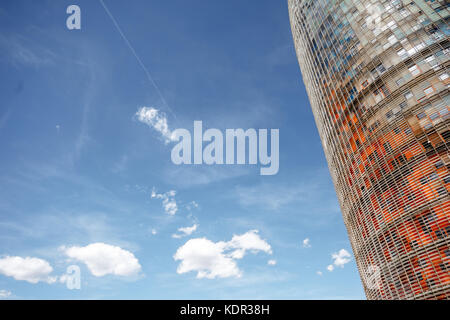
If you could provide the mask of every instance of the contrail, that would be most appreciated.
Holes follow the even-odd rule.
[[[136,59],[141,67],[145,73],[148,79],[157,92],[160,98],[166,107],[169,112],[176,118],[175,114],[174,113],[168,104],[147,68],[142,61],[136,52],[134,48],[123,32],[116,20],[106,5],[103,0],[99,0],[105,11],[112,21],[115,27]]]

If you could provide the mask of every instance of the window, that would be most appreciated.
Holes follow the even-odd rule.
[[[375,79],[379,77],[379,75],[376,69],[375,68],[370,71],[372,76],[374,77],[372,78],[376,78]]]
[[[399,106],[401,109],[405,109],[407,107],[407,103],[408,102],[404,101],[403,102],[399,104]]]
[[[442,82],[443,81],[449,78],[449,75],[446,73],[444,73],[440,75],[439,78]]]
[[[439,118],[439,116],[438,112],[436,112],[432,114],[431,113],[430,118],[432,121],[438,118]]]
[[[426,114],[422,112],[418,114],[417,113],[417,118],[420,120],[426,117]]]
[[[398,51],[397,52],[398,56],[403,60],[407,58],[409,56],[407,51],[406,50],[402,48],[403,49],[401,49]]]
[[[420,74],[420,70],[417,65],[414,65],[408,68],[408,69],[413,76],[418,76],[416,75]]]
[[[409,91],[405,93],[404,96],[407,100],[413,97],[413,93],[412,95],[411,91]]]
[[[392,152],[392,149],[389,142],[385,142],[383,145],[384,148],[386,152]]]
[[[394,44],[398,41],[395,35],[392,35],[388,37],[388,41],[390,44]]]
[[[435,167],[438,169],[444,166],[444,164],[442,160],[439,160],[439,161],[435,163]]]
[[[381,74],[385,72],[386,70],[382,63],[378,64],[376,68],[379,73]]]
[[[387,119],[390,119],[393,115],[392,109],[391,111],[387,112],[386,115]]]
[[[431,55],[427,57],[426,56],[425,60],[427,63],[431,63],[434,59],[435,61],[435,59],[434,55]]]
[[[441,117],[443,117],[450,112],[448,110],[447,108],[444,108],[439,110],[439,115],[440,113]]]
[[[399,87],[405,83],[405,79],[402,77],[398,79],[397,78],[396,83]]]
[[[386,96],[390,94],[389,90],[388,89],[385,85],[383,85],[379,87],[379,92],[380,90],[384,97],[385,96]]]
[[[397,115],[401,110],[402,109],[398,106],[399,107],[395,107],[394,109],[392,109],[394,115]]]
[[[432,94],[434,92],[434,88],[431,86],[430,86],[426,88],[425,87],[424,92],[427,96],[428,95]]]
[[[401,9],[400,11],[400,15],[404,18],[410,15],[409,11],[405,9]]]
[[[364,88],[368,86],[368,80],[365,80],[362,84],[361,82],[361,86]]]
[[[431,108],[432,108],[432,104],[430,103],[429,103],[425,105],[424,104],[423,108],[426,112],[427,111]]]

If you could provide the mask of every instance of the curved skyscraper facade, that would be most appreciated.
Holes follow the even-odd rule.
[[[302,74],[325,153],[366,295],[368,299],[450,299],[450,128],[449,25],[450,7],[446,0],[289,0],[291,27]]]

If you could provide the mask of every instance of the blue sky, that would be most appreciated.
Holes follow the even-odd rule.
[[[345,256],[351,250],[296,58],[291,35],[286,1],[184,1],[104,0],[107,6],[159,89],[155,88],[99,1],[13,1],[0,2],[0,241],[0,298],[49,299],[365,299],[353,256]],[[142,107],[155,108],[170,130],[185,128],[192,131],[194,120],[202,120],[204,128],[280,129],[280,170],[275,176],[261,176],[257,165],[173,165],[170,156],[173,143],[165,143],[160,130],[139,120],[136,114]],[[63,277],[69,265],[78,265],[81,271],[81,290],[68,290]],[[66,9],[71,3],[81,7],[81,30],[67,30]]]

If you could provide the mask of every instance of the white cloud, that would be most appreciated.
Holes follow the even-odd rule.
[[[335,261],[333,262],[335,266],[343,268],[345,264],[351,261],[351,254],[347,251],[345,249],[341,249],[339,252],[335,253],[332,254],[332,259]]]
[[[303,247],[305,248],[309,248],[311,247],[310,240],[309,238],[305,238],[303,241]]]
[[[269,263],[267,264],[273,266],[277,264],[277,261],[275,260],[270,260],[266,263]]]
[[[197,202],[196,201],[192,201],[185,206],[188,211],[189,209],[189,211],[195,208],[198,208],[199,206]]]
[[[151,233],[152,235],[156,235],[157,234],[157,230],[153,228],[152,230],[151,228]]]
[[[0,299],[5,299],[11,296],[12,294],[12,292],[10,291],[4,290],[0,290]]]
[[[317,275],[322,276],[323,274],[321,271],[317,271],[316,273]]]
[[[222,278],[227,277],[240,277],[241,273],[237,266],[236,262],[229,256],[223,253],[226,243],[224,242],[219,242],[215,243],[205,238],[199,238],[195,239],[191,239],[178,249],[174,257],[175,260],[182,260],[177,269],[177,273],[181,274],[193,271],[197,271],[197,278],[207,278],[212,279],[218,277]]]
[[[246,233],[242,235],[234,235],[231,241],[227,242],[227,248],[234,249],[236,250],[230,253],[235,259],[240,259],[246,254],[246,250],[250,250],[254,252],[261,251],[265,252],[269,254],[272,254],[271,246],[267,242],[260,238],[258,234],[258,230],[251,230]]]
[[[175,190],[171,190],[165,193],[160,194],[156,193],[155,188],[153,188],[151,194],[151,198],[153,199],[154,198],[162,200],[162,204],[165,212],[170,215],[175,215],[178,210],[178,206],[176,201],[175,198],[176,192]]]
[[[141,269],[138,259],[132,253],[117,246],[114,246],[103,243],[93,243],[83,247],[74,246],[67,248],[63,247],[65,254],[71,258],[81,261],[86,264],[88,268],[94,276],[100,277],[109,274],[124,276],[130,276],[138,274]]]
[[[178,229],[178,231],[182,234],[173,234],[172,237],[175,238],[181,238],[185,236],[191,235],[193,232],[197,230],[198,226],[199,225],[195,224],[191,227],[183,227]]]
[[[68,283],[66,282],[70,279],[71,275],[67,274],[62,274],[58,279],[59,282],[62,283]]]
[[[351,261],[351,255],[347,250],[343,249],[342,249],[337,252],[332,254],[333,264],[331,264],[327,266],[327,270],[331,272],[336,268],[334,267],[339,267],[343,268],[345,264],[346,264]]]
[[[141,107],[135,115],[139,121],[146,124],[154,129],[160,133],[163,139],[166,144],[175,140],[171,131],[168,126],[166,114],[154,108],[150,107]]]
[[[218,242],[214,242],[208,239],[204,238],[191,239],[178,249],[174,256],[174,260],[182,260],[177,269],[177,273],[181,274],[193,271],[197,272],[197,278],[205,278],[212,279],[217,277],[221,278],[230,277],[239,277],[243,274],[237,265],[236,260],[243,258],[247,251],[254,253],[261,251],[272,254],[271,246],[264,240],[259,237],[257,230],[251,230],[246,233],[241,235],[235,235],[230,241],[226,242],[222,241]]]
[[[46,261],[42,259],[32,257],[28,257],[24,258],[16,256],[6,256],[0,260],[0,274],[7,276],[12,277],[16,280],[21,280],[29,282],[34,284],[40,282],[54,283],[57,279],[54,277],[50,277],[49,275],[53,270],[50,264]]]

